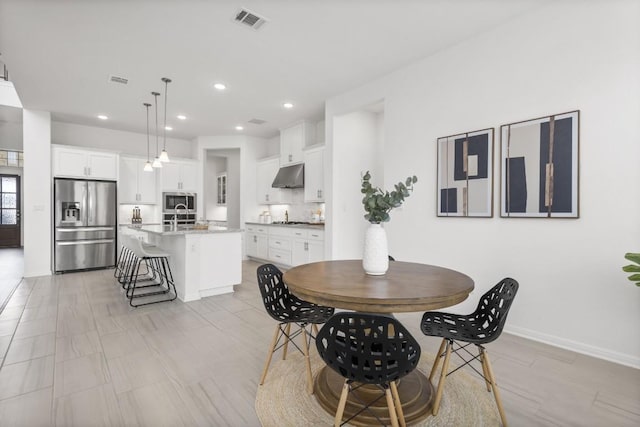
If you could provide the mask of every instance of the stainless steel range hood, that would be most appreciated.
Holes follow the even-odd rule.
[[[304,163],[300,163],[280,168],[272,184],[273,188],[304,188]]]

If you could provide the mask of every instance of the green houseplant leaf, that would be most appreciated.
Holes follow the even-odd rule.
[[[621,267],[623,271],[629,273],[637,273],[635,274],[631,274],[627,279],[633,282],[636,282],[635,285],[640,287],[640,271],[640,253],[626,253],[624,258],[635,263],[636,265],[632,264]]]
[[[372,223],[388,222],[390,219],[390,211],[394,208],[400,207],[406,198],[409,197],[414,185],[418,180],[416,176],[407,177],[405,181],[395,184],[393,192],[385,191],[377,187],[373,187],[370,181],[371,175],[368,170],[362,178],[361,192],[364,196],[362,201],[365,211],[364,219]]]

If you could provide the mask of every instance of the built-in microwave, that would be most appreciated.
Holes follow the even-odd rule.
[[[197,198],[196,194],[192,193],[174,193],[165,192],[163,195],[163,212],[167,213],[170,212],[175,212],[176,206],[181,205],[185,205],[183,206],[179,206],[179,210],[185,210],[184,206],[191,212],[195,214],[197,207]]]

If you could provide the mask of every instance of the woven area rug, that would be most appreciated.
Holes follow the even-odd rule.
[[[293,354],[285,360],[273,360],[264,385],[258,387],[255,404],[256,413],[264,427],[333,426],[333,415],[326,412],[316,401],[315,397],[307,394],[304,360],[301,355]],[[413,426],[500,426],[499,414],[492,393],[487,392],[486,388],[462,370],[448,377],[437,417],[430,416]],[[433,362],[432,356],[423,353],[418,368],[423,372],[429,373]],[[314,377],[324,365],[316,353],[311,360]]]

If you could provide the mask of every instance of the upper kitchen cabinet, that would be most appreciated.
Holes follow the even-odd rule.
[[[305,150],[303,156],[305,166],[304,173],[305,177],[304,198],[304,202],[324,202],[324,161],[325,149],[323,145],[322,147]]]
[[[173,191],[190,192],[195,193],[197,190],[197,162],[184,160],[178,161],[173,160],[170,162],[164,163],[161,171],[162,181],[162,191]]]
[[[287,128],[281,129],[280,134],[280,167],[295,163],[303,162],[303,148],[312,144],[315,137],[315,125],[307,121],[303,121]]]
[[[118,155],[114,153],[85,150],[60,146],[53,146],[53,175],[57,177],[66,177],[90,179],[111,180],[117,180],[118,176]]]
[[[285,204],[291,202],[291,191],[284,190],[279,188],[273,188],[272,184],[277,173],[280,167],[280,163],[278,158],[271,158],[258,161],[256,174],[257,178],[257,200],[258,204]]]
[[[143,170],[147,159],[132,157],[120,157],[119,182],[118,195],[120,204],[156,204],[156,169],[148,173]]]

